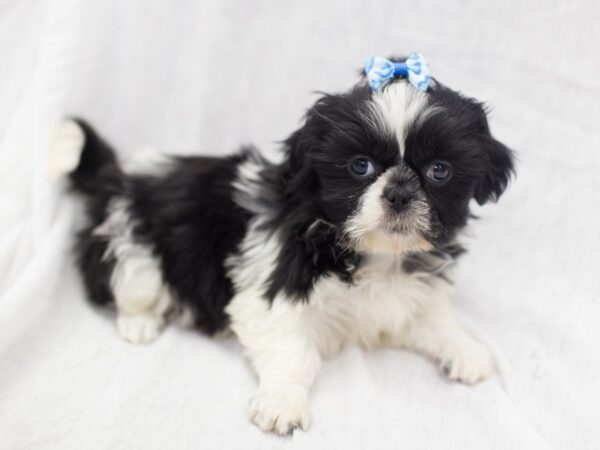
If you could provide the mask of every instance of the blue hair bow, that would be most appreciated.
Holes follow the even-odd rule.
[[[429,67],[426,62],[424,57],[418,53],[411,53],[405,61],[396,63],[381,57],[371,57],[366,60],[365,65],[365,72],[369,85],[374,92],[396,77],[406,78],[413,86],[425,92],[429,85],[431,78],[429,72]]]

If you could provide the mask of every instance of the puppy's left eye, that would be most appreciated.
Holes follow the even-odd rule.
[[[426,176],[432,181],[439,184],[442,184],[446,182],[451,178],[452,174],[452,168],[448,163],[437,161],[430,165],[426,172]]]
[[[350,166],[351,171],[356,175],[361,177],[365,177],[374,174],[374,167],[372,163],[369,159],[365,158],[358,158],[353,160]]]

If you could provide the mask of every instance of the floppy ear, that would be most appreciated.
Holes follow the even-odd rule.
[[[329,117],[332,104],[337,97],[330,95],[322,95],[306,113],[303,125],[284,141],[287,158],[286,183],[289,191],[300,193],[314,192],[318,187],[318,178],[315,169],[314,153],[322,145],[322,141],[333,122]]]
[[[511,177],[514,173],[514,161],[513,152],[503,144],[490,136],[483,142],[485,157],[485,173],[475,187],[474,192],[474,199],[481,205],[489,201],[497,201],[506,188]]]

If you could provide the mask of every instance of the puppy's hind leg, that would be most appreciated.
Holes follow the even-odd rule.
[[[113,293],[118,312],[117,324],[120,336],[127,341],[134,343],[148,343],[157,338],[165,323],[165,317],[171,306],[172,302],[170,294],[163,281],[158,262],[150,255],[142,255],[129,256],[117,262],[111,278]]]
[[[120,335],[126,340],[133,343],[146,343],[155,339],[165,323],[165,317],[172,305],[172,299],[163,278],[159,259],[153,254],[152,247],[147,243],[141,242],[139,237],[135,235],[133,225],[135,221],[131,214],[129,203],[126,198],[120,197],[111,200],[105,221],[93,230],[93,234],[107,240],[107,250],[104,256],[115,260],[110,279],[110,286],[118,313],[117,323]]]

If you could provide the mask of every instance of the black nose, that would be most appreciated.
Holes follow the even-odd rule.
[[[400,212],[406,209],[414,197],[413,194],[405,189],[395,186],[389,186],[384,188],[383,195],[387,201],[389,206],[396,212]]]

